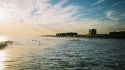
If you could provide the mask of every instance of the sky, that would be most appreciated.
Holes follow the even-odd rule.
[[[93,28],[96,29],[98,34],[107,34],[112,31],[125,31],[125,0],[0,0],[0,35],[11,36],[30,36],[49,35],[53,35],[60,32],[76,32],[79,34],[88,34],[88,30]]]

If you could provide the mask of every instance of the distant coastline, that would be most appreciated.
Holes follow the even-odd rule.
[[[111,32],[108,33],[110,34],[97,34],[96,31],[97,33],[96,29],[89,29],[89,34],[84,35],[80,35],[76,32],[70,32],[62,33],[58,33],[55,35],[42,35],[39,37],[66,37],[79,38],[100,38],[113,39],[111,38],[118,39],[125,39],[125,31],[115,32],[117,31]]]

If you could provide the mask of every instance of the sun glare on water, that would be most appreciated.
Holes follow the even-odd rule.
[[[0,51],[0,70],[4,70],[5,67],[4,62],[6,58],[6,53],[4,51]]]

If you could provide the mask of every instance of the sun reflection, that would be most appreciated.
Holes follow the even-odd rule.
[[[6,56],[6,52],[2,51],[0,51],[0,70],[4,70],[5,66],[4,63]]]

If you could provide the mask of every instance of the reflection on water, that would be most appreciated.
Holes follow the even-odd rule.
[[[0,50],[0,69],[5,70],[116,70],[125,70],[125,48],[125,44],[124,42],[125,40],[109,39],[79,39],[73,38],[75,39],[69,38],[52,38],[46,37],[48,38],[40,37],[36,37],[34,38],[30,38],[22,39],[22,38],[18,40],[12,39],[16,41],[2,50]]]
[[[6,52],[2,51],[0,51],[0,70],[4,70],[5,67],[4,62],[6,59],[5,60],[6,56]]]

